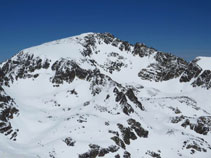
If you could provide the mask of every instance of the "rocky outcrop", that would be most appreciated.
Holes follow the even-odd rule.
[[[153,48],[150,48],[145,45],[146,44],[140,43],[136,43],[134,47],[134,49],[132,53],[135,55],[138,55],[140,57],[150,56],[152,54],[156,52],[157,51]]]
[[[167,81],[171,79],[179,77],[186,69],[188,65],[188,62],[187,62],[183,59],[167,53],[158,52],[155,56],[156,63],[154,63],[150,64],[147,68],[142,69],[138,74],[139,77],[144,80],[148,80],[152,81],[153,80],[157,82],[162,81]]]
[[[119,149],[119,147],[115,146],[110,146],[107,148],[102,148],[98,145],[94,144],[91,144],[89,145],[90,149],[88,152],[81,154],[79,154],[79,158],[90,158],[103,157],[107,155],[105,154],[111,153],[109,152],[113,153],[117,152]]]
[[[122,105],[123,112],[127,115],[129,115],[129,114],[134,112],[134,110],[131,105],[127,103],[126,93],[125,95],[124,92],[120,91],[115,87],[113,91],[116,95],[116,99],[115,100],[121,104],[119,105]]]
[[[128,89],[126,93],[126,95],[129,99],[131,101],[135,104],[142,110],[144,110],[144,109],[141,103],[135,95],[132,89]]]
[[[201,73],[202,69],[199,65],[196,64],[198,63],[192,62],[191,62],[186,69],[182,75],[180,79],[180,82],[190,82],[191,80],[191,79],[195,78]]]
[[[190,154],[192,154],[192,155],[196,153],[197,152],[202,152],[206,153],[207,151],[211,149],[211,147],[204,139],[200,138],[192,138],[183,142],[183,146],[182,149],[185,149],[190,150]]]
[[[32,55],[25,54],[22,52],[21,52],[15,57],[17,58],[11,59],[9,60],[0,67],[0,73],[1,75],[0,80],[0,84],[3,85],[9,86],[10,81],[12,84],[14,81],[14,80],[30,78],[36,78],[40,75],[33,73],[37,70],[44,69],[48,69],[50,65],[50,60],[46,59],[47,60],[44,60],[38,57],[34,58],[34,56]]]
[[[208,89],[210,89],[211,87],[211,70],[206,70],[204,71],[203,71],[201,75],[192,83],[193,87],[198,87],[196,86],[201,87]]]
[[[19,110],[18,110],[16,105],[13,99],[5,93],[4,89],[0,86],[0,133],[5,134],[5,135],[10,137],[11,140],[16,140],[16,136],[17,136],[18,129],[13,129],[13,128],[10,121],[12,119],[16,116],[18,115]]]
[[[132,119],[132,118],[127,121],[128,125],[129,126],[124,126],[123,124],[119,123],[118,122],[117,126],[119,129],[120,133],[117,131],[109,131],[109,133],[116,135],[111,138],[115,143],[115,144],[125,150],[127,145],[130,145],[131,141],[138,139],[138,137],[143,138],[147,138],[149,133],[149,132],[142,127],[141,128],[141,124],[134,119]]]
[[[181,115],[182,116],[177,116],[171,119],[172,124],[173,123],[177,123],[182,122],[181,125],[181,126],[185,128],[190,127],[188,128],[194,131],[199,134],[206,135],[211,131],[211,117],[209,116],[203,116],[196,118],[189,117]],[[196,119],[196,123],[195,121]]]
[[[134,119],[130,119],[129,118],[128,123],[131,129],[133,129],[139,137],[147,138],[149,133],[149,132],[142,127],[141,124]]]
[[[62,84],[66,81],[67,83],[71,83],[75,78],[76,77],[78,77],[80,79],[86,79],[86,78],[90,72],[91,71],[85,70],[81,68],[74,62],[70,60],[63,59],[59,61],[57,61],[52,65],[51,69],[56,72],[54,77],[52,77],[52,83],[58,84]]]
[[[211,117],[209,116],[202,116],[197,119],[197,123],[190,123],[192,122],[188,119],[185,120],[182,124],[182,126],[186,128],[187,127],[189,126],[191,130],[193,130],[197,133],[205,135],[207,135],[210,130],[211,132]]]
[[[154,158],[161,158],[160,154],[152,151],[147,151],[146,154],[149,155]]]
[[[77,141],[75,141],[70,137],[68,137],[63,140],[66,144],[68,146],[74,146],[76,142]]]

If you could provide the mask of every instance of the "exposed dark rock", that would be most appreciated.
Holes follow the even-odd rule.
[[[117,131],[109,130],[108,132],[113,134],[119,137],[119,133]]]
[[[118,151],[119,149],[119,147],[114,145],[112,145],[108,147],[109,152],[113,153]]]
[[[67,146],[74,146],[76,142],[76,140],[75,142],[72,138],[68,137],[69,138],[65,138],[64,142],[65,142]]]
[[[138,101],[138,99],[133,92],[133,90],[132,89],[128,89],[126,93],[126,96],[134,103],[142,110],[144,110],[144,109],[140,101]]]
[[[194,154],[196,152],[207,152],[207,150],[211,150],[211,146],[205,141],[203,141],[205,140],[201,138],[197,138],[195,139],[191,139],[183,142],[183,149],[189,149],[191,154]]]
[[[18,130],[14,130],[11,125],[10,120],[13,119],[14,116],[18,114],[19,110],[16,108],[16,104],[15,104],[14,100],[5,93],[3,88],[0,85],[0,102],[3,102],[0,105],[0,133],[2,133],[6,135],[11,135],[10,139],[15,140],[15,138],[17,135]]]
[[[14,107],[9,107],[1,111],[0,115],[0,119],[1,121],[5,121],[5,122],[9,120],[9,119],[13,119],[13,116],[18,113],[18,110]]]
[[[110,73],[112,73],[114,71],[120,71],[121,69],[124,65],[124,63],[119,61],[114,61],[116,62],[110,61],[111,62],[107,63],[108,65],[109,66],[105,65]]]
[[[69,83],[70,83],[74,80],[76,75],[74,69],[73,70],[69,68],[71,65],[72,67],[72,65],[71,61],[60,60],[62,61],[58,61],[53,64],[51,68],[56,71],[55,74],[55,75],[52,80],[52,83],[62,84],[65,81]]]
[[[138,75],[141,78],[145,80],[153,80],[157,82],[162,81],[166,81],[175,78],[179,77],[183,72],[187,69],[188,63],[183,59],[167,53],[157,52],[159,53],[156,53],[155,57],[154,57],[157,62],[150,65],[146,68],[141,70]]]
[[[55,70],[55,76],[52,78],[52,82],[57,84],[61,84],[65,81],[69,83],[71,83],[77,76],[80,79],[86,79],[86,78],[90,72],[86,70],[82,69],[74,62],[70,60],[67,60],[63,59],[59,61],[56,61],[52,66],[51,68],[54,72]]]
[[[115,158],[120,158],[120,155],[118,153],[116,156],[115,154]]]
[[[79,67],[78,66],[75,70],[75,72],[76,76],[80,79],[86,79],[86,78],[88,74],[88,72],[86,70],[82,69]]]
[[[130,138],[132,140],[136,140],[137,138],[133,131],[128,127],[125,127],[121,124],[117,124],[117,125],[121,132],[124,143],[128,145],[130,144]]]
[[[209,116],[202,116],[198,118],[194,118],[188,117],[181,115],[182,116],[177,116],[171,119],[171,122],[174,123],[178,123],[182,121],[183,121],[181,125],[182,127],[187,128],[185,127],[190,127],[190,129],[195,131],[196,133],[200,134],[207,135],[210,130],[211,132],[211,117]],[[192,120],[197,120],[197,123],[192,123],[191,119]]]
[[[87,81],[91,82],[90,88],[91,92],[93,95],[94,97],[97,93],[98,95],[102,90],[105,85],[109,82],[113,83],[111,82],[113,82],[110,77],[107,76],[101,73],[100,72],[98,69],[93,69],[95,70],[91,71],[87,77]]]
[[[126,51],[130,51],[131,49],[131,45],[126,41],[122,41],[122,42],[119,48],[121,51],[125,50]]]
[[[62,60],[55,62],[52,66],[51,68],[54,72],[55,70],[55,76],[51,78],[52,82],[58,85],[63,84],[63,82],[71,83],[77,76],[77,78],[91,82],[90,87],[91,92],[95,97],[95,95],[100,93],[104,85],[109,81],[113,82],[109,77],[101,73],[100,72],[98,69],[90,70],[86,70],[79,67],[78,64],[70,60],[68,60],[62,59]]]
[[[126,145],[125,144],[129,145],[131,140],[136,140],[137,138],[137,137],[133,131],[134,130],[139,137],[144,137],[144,138],[148,137],[148,131],[147,131],[142,128],[140,123],[135,121],[134,119],[130,119],[129,118],[128,123],[130,126],[131,127],[125,127],[121,124],[120,123],[118,124],[117,125],[120,130],[122,139],[120,137],[119,133],[117,131],[113,131],[109,130],[109,133],[111,133],[115,135],[115,136],[111,138],[116,144],[117,145],[124,149],[126,149]]]
[[[210,130],[211,132],[211,117],[209,116],[202,116],[197,119],[197,123],[191,123],[189,119],[187,119],[183,122],[181,126],[185,127],[185,129],[188,125],[192,131],[193,130],[197,133],[205,135],[207,135]]]
[[[186,117],[182,115],[181,116],[177,116],[171,119],[171,123],[177,123],[185,119]]]
[[[118,136],[115,136],[111,138],[116,144],[118,146],[124,149],[126,149],[126,147],[124,143]]]
[[[116,101],[116,102],[120,102],[120,104],[124,104],[128,101],[127,100],[124,93],[122,92],[117,92]]]
[[[133,54],[135,55],[139,55],[141,57],[148,56],[154,53],[155,53],[156,50],[152,48],[147,47],[145,44],[141,43],[136,43],[134,47]]]
[[[52,158],[56,158],[56,152],[54,151],[50,152],[49,153],[49,157]]]
[[[102,39],[103,39],[106,44],[108,44],[112,43],[112,42],[114,39],[115,38],[114,35],[113,35],[110,33],[99,33],[98,36]]]
[[[124,158],[131,158],[131,154],[129,152],[125,151],[123,157]]]
[[[139,137],[142,137],[147,138],[149,133],[149,132],[142,127],[141,128],[141,124],[133,119],[129,119],[128,122],[128,123],[132,129],[134,129],[136,133]]]
[[[120,40],[116,38],[115,38],[112,43],[112,46],[118,47],[118,46],[121,41],[122,40]]]
[[[175,113],[176,114],[180,114],[182,112],[177,108],[172,108],[172,109]]]
[[[193,87],[198,87],[196,86],[200,87],[200,86],[204,88],[209,89],[211,88],[211,70],[204,70],[206,71],[202,71],[204,72],[192,83]]]
[[[89,144],[89,146],[92,150],[93,149],[99,150],[100,146],[95,144]]]
[[[93,53],[92,50],[93,49],[94,49],[96,42],[94,35],[95,34],[90,34],[84,37],[85,43],[83,43],[83,45],[85,48],[83,52],[81,53],[85,56],[89,56]]]
[[[114,153],[118,151],[119,149],[119,147],[115,146],[110,146],[107,148],[101,148],[99,151],[99,152],[98,156],[101,157],[102,157],[109,153],[109,152]]]
[[[195,78],[201,73],[202,69],[201,67],[194,62],[191,62],[186,69],[182,75],[180,79],[180,82],[188,82],[192,79]]]
[[[50,60],[43,60],[40,58],[39,57],[33,58],[33,55],[30,55],[26,53],[20,52],[16,57],[16,58],[12,60],[8,60],[8,61],[4,63],[0,69],[0,85],[4,85],[9,87],[9,82],[14,82],[14,80],[29,78],[34,78],[38,77],[37,74],[34,75],[30,73],[36,72],[34,71],[42,69],[47,69],[50,65]]]
[[[84,106],[87,106],[91,103],[88,101],[84,103]]]
[[[12,128],[10,123],[1,122],[0,125],[0,132],[3,133],[9,132],[9,134],[11,130],[12,132]]]
[[[90,149],[89,151],[83,154],[81,154],[80,153],[79,158],[90,158],[103,157],[107,154],[111,152],[112,153],[114,153],[118,151],[119,149],[119,147],[115,146],[110,146],[107,148],[102,148],[98,145],[94,144],[91,144],[89,145]]]
[[[102,148],[104,149],[100,149],[98,156],[101,157],[102,157],[109,153],[108,149]]]
[[[123,92],[118,92],[120,91],[116,88],[115,87],[113,91],[116,95],[116,100],[115,98],[116,102],[119,102],[122,106],[123,104],[123,112],[128,115],[129,115],[129,114],[134,112],[134,110],[131,105],[127,103],[126,93],[125,95]]]
[[[80,154],[79,157],[80,158],[90,158],[90,154],[88,153],[82,153],[84,154]],[[94,158],[95,158],[95,157],[94,156]]]
[[[160,154],[157,153],[152,151],[147,151],[146,154],[151,156],[152,157],[157,158],[161,158]]]

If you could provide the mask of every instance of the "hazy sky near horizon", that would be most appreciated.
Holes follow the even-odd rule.
[[[191,60],[197,56],[211,56],[211,0],[123,0],[0,0],[0,61],[8,59],[22,49],[44,43],[50,41],[87,32],[109,32],[121,39],[131,43],[142,42],[161,51],[168,52],[183,57],[188,60]]]

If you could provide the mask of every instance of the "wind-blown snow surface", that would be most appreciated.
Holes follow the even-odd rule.
[[[139,158],[143,157],[172,158],[211,158],[211,99],[210,95],[211,81],[211,58],[200,57],[189,63],[182,59],[170,54],[160,52],[143,44],[138,43],[133,45],[119,39],[108,33],[87,33],[80,35],[47,43],[21,51],[11,59],[0,65],[0,158],[7,158],[89,158],[101,157],[112,158]]]

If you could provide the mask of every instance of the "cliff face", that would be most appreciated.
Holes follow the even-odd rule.
[[[133,45],[125,41],[120,40],[109,33],[87,33],[80,35],[47,43],[23,50],[9,60],[0,65],[0,155],[9,158],[20,157],[33,158],[37,157],[44,158],[48,157],[55,158],[77,157],[81,158],[112,157],[136,158],[143,157],[209,157],[211,153],[210,139],[211,121],[210,95],[211,81],[211,58],[199,57],[190,62],[168,53],[161,52],[140,43]]]

